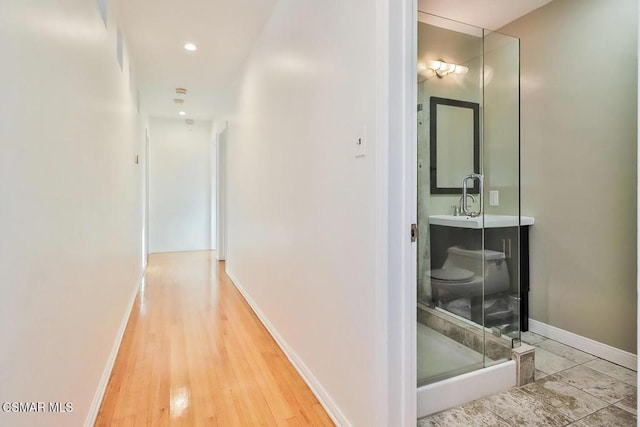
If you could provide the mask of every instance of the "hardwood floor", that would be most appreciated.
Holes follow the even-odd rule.
[[[197,426],[334,426],[320,404],[223,271],[225,264],[217,262],[212,252],[188,252],[152,255],[149,260],[145,282],[137,296],[95,426],[163,426],[174,425]]]

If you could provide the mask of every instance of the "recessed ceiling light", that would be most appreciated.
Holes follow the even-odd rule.
[[[185,116],[186,114],[186,112],[182,111],[180,111],[179,114],[181,116]]]
[[[197,50],[197,46],[195,44],[191,43],[186,43],[184,46],[185,49],[189,51],[195,51]]]

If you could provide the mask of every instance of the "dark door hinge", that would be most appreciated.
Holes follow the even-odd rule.
[[[418,230],[417,224],[411,224],[411,242],[416,242],[418,238],[419,231]]]

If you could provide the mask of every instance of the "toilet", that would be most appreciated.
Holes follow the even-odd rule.
[[[431,270],[429,275],[431,280],[432,298],[437,305],[462,298],[475,299],[479,297],[491,295],[509,290],[510,286],[509,274],[504,253],[485,249],[483,262],[483,249],[474,250],[466,249],[455,246],[448,248],[446,260],[442,268]]]

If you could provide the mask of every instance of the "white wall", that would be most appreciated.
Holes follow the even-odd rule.
[[[384,169],[377,169],[376,105],[377,99],[377,67],[376,44],[378,40],[375,4],[363,0],[347,2],[336,0],[313,2],[282,0],[278,5],[247,63],[237,113],[228,126],[229,206],[229,233],[227,269],[237,284],[243,288],[312,376],[312,383],[328,401],[341,425],[371,426],[387,425],[385,392],[386,366],[381,363],[388,350],[382,336],[386,336],[387,294],[379,285],[388,279],[375,273],[386,271],[378,265],[377,246],[381,238],[376,227],[379,216],[386,215],[386,199],[379,210],[376,186],[384,181]],[[355,159],[355,142],[366,126],[367,157]]]
[[[72,402],[74,410],[69,414],[11,414],[0,411],[0,425],[23,426],[80,426],[87,419],[94,396],[106,379],[103,374],[141,276],[142,194],[142,167],[134,162],[136,154],[143,155],[141,134],[126,59],[123,72],[116,61],[115,22],[112,10],[107,30],[100,17],[96,2],[83,0],[23,0],[0,2],[0,50],[3,54],[0,78],[4,83],[0,104],[0,402],[27,401],[49,401]]]
[[[190,127],[181,119],[169,119],[151,118],[150,123],[150,222],[150,253],[180,251],[207,250],[211,249],[211,211],[212,189],[211,166],[211,121],[197,121]]]

